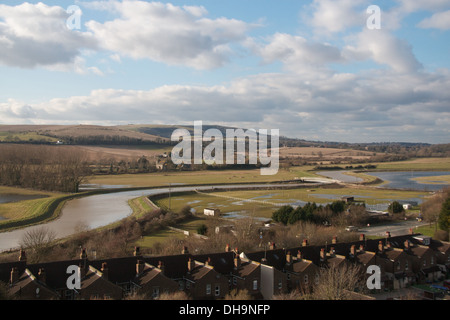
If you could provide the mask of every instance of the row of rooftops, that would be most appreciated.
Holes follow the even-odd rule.
[[[83,265],[88,267],[90,271],[101,277],[103,272],[107,272],[107,279],[114,284],[126,283],[136,278],[140,264],[148,269],[154,269],[172,280],[187,279],[197,280],[212,269],[220,275],[232,275],[244,278],[261,264],[268,265],[284,272],[291,259],[298,261],[307,261],[318,266],[323,266],[323,264],[334,265],[350,259],[358,252],[359,262],[364,264],[364,259],[370,260],[375,253],[385,255],[387,259],[395,259],[395,255],[405,250],[409,250],[412,254],[420,256],[427,250],[431,250],[437,254],[450,254],[450,243],[439,241],[410,232],[408,235],[392,237],[388,234],[385,239],[366,239],[362,233],[359,241],[339,243],[337,237],[333,238],[331,244],[324,246],[311,246],[305,238],[300,246],[292,248],[279,248],[273,243],[268,250],[245,253],[239,252],[237,248],[232,251],[228,244],[224,252],[195,255],[190,254],[186,246],[180,255],[160,256],[150,256],[142,255],[137,247],[133,256],[96,260],[89,260],[84,248],[81,253],[79,259],[32,264],[27,264],[25,251],[21,251],[19,261],[0,263],[0,281],[11,283],[11,271],[15,270],[20,274],[27,272],[34,277],[40,277],[44,272],[46,286],[55,289],[65,289],[68,276],[67,268],[72,265]],[[300,272],[306,265],[297,264],[295,272]],[[386,250],[393,247],[398,250]],[[150,272],[147,276],[151,278]]]

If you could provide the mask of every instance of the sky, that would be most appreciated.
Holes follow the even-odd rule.
[[[1,1],[0,6],[0,124],[85,124],[108,125],[133,124],[180,124],[193,125],[194,121],[250,129],[279,129],[282,136],[309,140],[359,143],[372,142],[405,142],[450,143],[450,0],[397,0],[387,1],[365,0],[288,0],[140,1],[129,0],[93,1]]]

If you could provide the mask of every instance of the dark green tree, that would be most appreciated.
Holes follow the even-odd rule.
[[[450,197],[445,200],[445,201],[442,205],[440,213],[438,222],[440,230],[449,231],[450,227]]]
[[[399,202],[395,201],[391,203],[388,208],[388,212],[392,214],[398,214],[404,212],[404,208],[403,207]]]

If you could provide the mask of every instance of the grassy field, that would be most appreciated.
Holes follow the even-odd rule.
[[[444,183],[450,184],[450,175],[440,175],[442,176],[424,177],[420,177],[414,178],[411,180],[419,181],[417,182],[428,184],[446,184]]]
[[[8,195],[31,196],[35,196],[43,198],[36,199],[24,200],[16,202],[0,203],[0,217],[11,220],[22,219],[39,214],[42,209],[48,205],[48,203],[61,196],[61,194],[57,193],[36,191],[28,189],[0,186],[0,195]]]
[[[279,208],[276,204],[280,205],[297,201],[312,202],[319,204],[324,204],[331,201],[338,200],[343,196],[354,196],[356,200],[364,201],[370,205],[388,203],[392,200],[400,200],[423,197],[430,194],[426,192],[388,190],[366,187],[360,187],[358,188],[315,188],[311,189],[303,188],[284,190],[256,190],[217,192],[210,194],[196,194],[176,196],[172,196],[170,200],[171,209],[175,211],[179,210],[186,205],[189,205],[199,213],[202,213],[205,208],[212,207],[220,209],[222,213],[237,212],[246,212],[243,214],[259,217],[270,218],[273,212]],[[158,199],[156,204],[169,207],[169,198]],[[254,201],[243,201],[240,199],[249,200]]]
[[[374,163],[370,163],[377,166],[377,171],[408,171],[412,170],[419,171],[450,171],[450,158],[420,158],[416,159],[402,161],[384,162]]]
[[[182,233],[168,229],[164,229],[153,233],[150,235],[143,236],[140,240],[137,241],[135,245],[144,248],[149,248],[153,247],[156,243],[162,243],[166,241],[170,238],[184,239],[187,236]],[[179,224],[175,226],[176,228],[188,231],[192,234],[197,233],[197,228],[203,224],[204,224],[206,219],[199,217]]]
[[[315,177],[316,175],[308,170],[312,170],[312,166],[306,166],[302,167],[293,167],[289,169],[280,169],[276,175],[265,176],[261,175],[260,169],[250,170],[219,170],[193,171],[158,173],[143,174],[135,175],[131,174],[100,176],[93,176],[88,178],[88,183],[110,185],[124,185],[132,187],[144,187],[167,186],[170,184],[194,184],[198,185],[213,184],[221,184],[261,182],[266,182],[290,180],[302,177]]]

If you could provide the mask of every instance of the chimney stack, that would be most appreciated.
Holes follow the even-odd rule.
[[[182,252],[180,253],[185,254],[189,254],[188,248],[185,246],[184,245]]]
[[[211,266],[211,259],[209,256],[207,260],[205,263],[206,266]]]
[[[389,238],[391,237],[391,235],[390,231],[386,231],[386,237]]]
[[[239,256],[240,255],[236,255],[234,259],[234,266],[235,270],[239,269],[241,264],[241,260]]]
[[[364,245],[361,244],[359,248],[360,253],[361,252],[364,252]]]
[[[158,266],[158,267],[161,271],[163,275],[165,271],[165,267],[163,262],[161,261],[159,261]]]
[[[356,255],[356,246],[354,245],[352,245],[350,249],[350,252],[351,256],[355,257]]]
[[[270,245],[270,250],[274,250],[276,247],[275,242],[272,242]]]
[[[144,270],[145,264],[142,260],[138,260],[136,266],[136,271],[137,275],[138,275],[142,274]]]
[[[230,252],[231,248],[230,250],[230,246],[228,243],[225,248],[225,252]]]
[[[10,276],[10,283],[11,285],[15,283],[17,280],[18,282],[19,276],[19,272],[17,267],[13,267],[15,268],[12,268]]]
[[[321,261],[325,261],[326,259],[326,255],[325,248],[321,248],[320,255],[320,259]]]
[[[20,250],[19,261],[25,261],[27,260],[26,255],[26,254],[25,250],[21,249]]]
[[[85,263],[80,262],[79,267],[80,274],[80,278],[82,279],[86,276],[87,272],[87,267]]]
[[[192,272],[192,271],[195,267],[195,261],[193,259],[189,258],[188,263],[188,272]]]
[[[337,236],[334,236],[332,240],[332,244],[336,244],[337,242]]]
[[[359,240],[361,241],[365,241],[365,234],[360,234]]]
[[[87,259],[87,255],[86,248],[83,248],[81,251],[80,255],[80,259]]]
[[[379,241],[378,246],[378,251],[379,253],[383,253],[384,249],[382,241]]]
[[[415,234],[414,233],[414,232],[413,228],[410,228],[409,231],[409,235]]]
[[[297,255],[297,259],[300,261],[303,259],[302,254],[303,253],[299,250],[298,249]]]
[[[308,246],[308,240],[306,239],[304,239],[302,243],[302,245],[303,247]]]
[[[292,257],[290,251],[288,251],[286,255],[286,264],[290,265],[292,262]]]
[[[103,276],[107,281],[108,277],[108,272],[109,270],[106,262],[103,262],[102,265],[101,271],[103,275]]]
[[[410,242],[407,240],[405,240],[404,245],[404,250],[406,251],[410,249]]]
[[[38,279],[41,283],[46,284],[46,275],[45,270],[44,268],[40,268],[38,274]]]
[[[136,246],[133,254],[135,256],[140,256],[141,255],[140,251],[140,247],[138,246]]]

